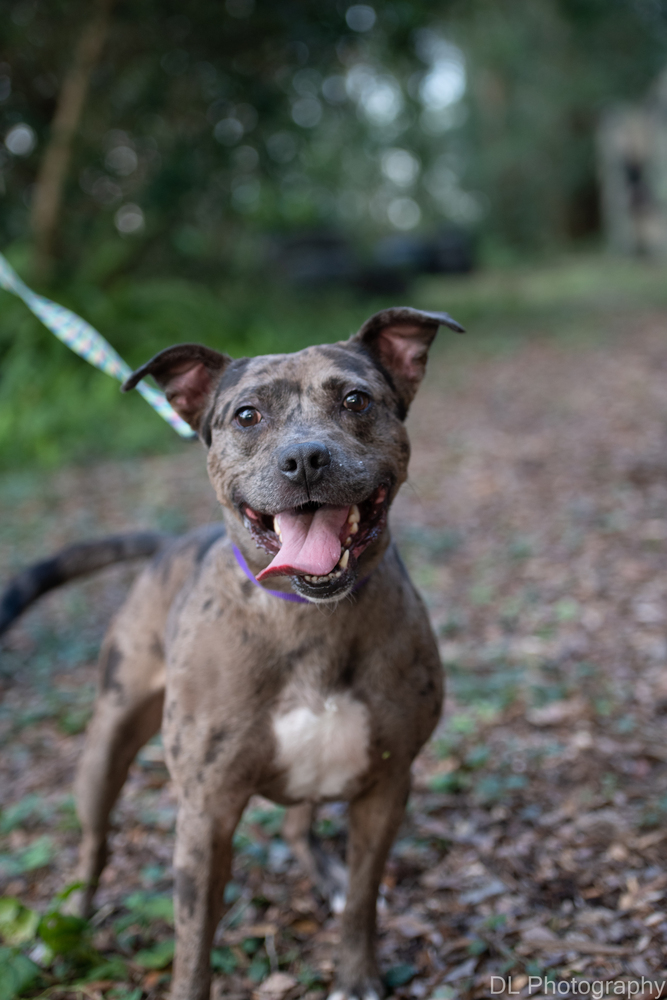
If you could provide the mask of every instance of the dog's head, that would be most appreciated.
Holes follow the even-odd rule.
[[[371,317],[349,341],[307,348],[296,353],[234,360],[199,344],[182,344],[164,350],[131,375],[122,388],[126,391],[150,374],[164,390],[172,408],[194,428],[208,449],[208,471],[219,500],[232,517],[233,534],[239,541],[246,532],[263,552],[259,561],[265,565],[257,579],[288,576],[296,592],[312,601],[336,601],[351,591],[379,548],[389,506],[407,474],[409,444],[403,421],[425,371],[428,349],[441,323],[461,333],[463,329],[446,313],[428,313],[404,307],[385,310]]]

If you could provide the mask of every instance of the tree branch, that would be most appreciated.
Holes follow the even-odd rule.
[[[64,77],[51,127],[50,139],[41,163],[34,191],[31,216],[31,224],[35,242],[35,268],[40,277],[46,277],[52,267],[54,243],[74,137],[79,125],[88,89],[91,73],[99,58],[108,32],[110,11],[114,0],[95,0],[93,16],[80,35],[71,66]]]

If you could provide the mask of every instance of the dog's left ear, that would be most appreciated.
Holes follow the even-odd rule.
[[[428,351],[440,325],[445,325],[459,333],[465,332],[463,327],[447,314],[426,312],[407,307],[394,307],[382,311],[370,317],[348,343],[359,345],[373,357],[390,376],[398,394],[405,414],[425,373]]]
[[[222,374],[232,360],[229,356],[199,344],[181,344],[163,350],[134,372],[121,386],[123,393],[131,390],[146,376],[151,375],[163,390],[170,405],[195,431],[199,431],[212,393]]]

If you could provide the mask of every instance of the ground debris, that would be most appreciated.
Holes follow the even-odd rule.
[[[395,534],[432,615],[448,677],[448,707],[432,741],[416,763],[411,806],[387,867],[379,904],[379,959],[395,997],[488,998],[491,976],[513,977],[514,988],[525,991],[530,975],[614,981],[663,976],[667,949],[667,672],[667,481],[664,456],[667,452],[667,345],[660,323],[596,347],[566,350],[543,341],[451,371],[437,355],[410,419],[414,448],[410,489],[400,495],[394,514]],[[122,568],[48,598],[8,635],[0,680],[5,690],[0,720],[0,891],[42,909],[73,872],[78,832],[69,789],[97,679],[93,655],[105,619],[118,605],[131,571]],[[228,913],[215,941],[217,996],[287,1000],[324,997],[332,983],[338,921],[314,895],[280,838],[280,809],[256,799],[239,840]],[[200,454],[171,457],[47,475],[29,504],[16,503],[16,484],[1,489],[0,562],[8,569],[70,541],[121,528],[198,525],[216,514]],[[112,949],[120,937],[127,956],[172,933],[168,923],[114,930],[132,893],[169,894],[175,804],[157,743],[136,763],[116,814],[113,857],[100,886],[99,940]],[[327,805],[317,821],[328,851],[343,851],[345,812]],[[132,971],[127,985],[162,997],[169,985],[166,969]]]

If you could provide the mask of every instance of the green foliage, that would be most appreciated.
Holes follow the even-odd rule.
[[[53,466],[66,461],[83,461],[104,456],[134,455],[188,448],[136,392],[121,396],[118,383],[73,354],[7,293],[0,292],[0,468],[24,468],[30,464]],[[295,350],[315,341],[334,341],[353,333],[366,316],[351,299],[313,300],[290,297],[279,288],[263,288],[260,298],[253,285],[224,287],[216,293],[202,285],[185,281],[141,282],[121,282],[106,293],[83,285],[70,286],[56,297],[99,329],[131,366],[137,367],[159,350],[176,342],[197,340],[235,356]],[[82,713],[63,721],[67,731],[75,731],[84,722]]]
[[[484,920],[484,925],[490,932],[502,930],[507,922],[507,915],[503,913],[493,914]]]
[[[30,704],[20,711],[9,712],[0,705],[0,716],[5,715],[9,720],[8,735],[45,719],[56,720],[59,728],[68,735],[78,732],[89,716],[95,689],[88,684],[74,690],[68,690],[55,686],[48,678],[56,665],[72,665],[92,659],[97,651],[99,640],[92,632],[82,637],[80,628],[58,635],[43,630],[39,637],[41,644],[38,654],[25,658],[17,655],[13,658],[16,665],[27,666],[40,678],[39,692]],[[21,805],[20,809],[31,809],[29,821],[32,826],[40,819],[45,819],[52,811],[52,807],[46,803],[38,804],[31,799],[32,804]],[[11,664],[10,653],[4,658],[7,666]]]
[[[468,790],[470,786],[470,777],[461,770],[457,770],[442,774],[436,775],[429,780],[429,787],[432,791],[445,794],[457,794]]]
[[[45,835],[36,840],[23,850],[12,854],[0,854],[0,872],[8,878],[41,868],[49,864],[54,855],[55,849],[51,836]]]
[[[99,980],[124,980],[128,975],[128,970],[126,962],[119,956],[114,956],[109,959],[105,959],[98,964],[94,964],[80,979],[81,982],[93,982]]]
[[[658,799],[648,803],[644,808],[640,824],[643,829],[653,829],[663,827],[667,818],[667,794]]]
[[[49,910],[42,916],[11,897],[0,897],[0,937],[7,947],[0,948],[0,998],[11,1000],[40,979],[42,970],[23,951],[41,955],[38,960],[45,969],[52,965],[65,982],[95,968],[100,969],[104,964],[106,977],[113,978],[112,973],[120,969],[119,962],[114,965],[104,961],[91,944],[92,929],[87,920],[61,912],[61,905],[78,886],[74,885],[55,897]]]
[[[92,944],[94,929],[89,921],[62,911],[64,902],[80,885],[72,885],[56,896],[45,914],[41,915],[12,897],[0,897],[0,1000],[14,1000],[27,987],[39,984],[48,972],[49,981],[66,987],[100,980],[127,981],[125,986],[114,988],[108,995],[111,1000],[139,1000],[139,993],[131,987],[131,976],[125,957],[114,953],[102,955]],[[172,963],[174,952],[173,936],[163,937],[164,925],[173,926],[173,905],[170,897],[148,893],[132,893],[124,902],[125,914],[113,922],[119,946],[132,952],[131,962],[135,969],[165,971]],[[243,941],[243,950],[249,957],[248,975],[256,982],[263,980],[271,969],[260,939],[253,937]],[[239,959],[232,949],[226,947],[211,950],[211,965],[214,970],[230,974],[239,967]],[[28,955],[36,959],[38,966]]]
[[[267,977],[270,971],[270,963],[268,957],[263,954],[256,954],[253,959],[247,971],[247,975],[253,982],[260,983]]]
[[[255,807],[247,810],[243,817],[243,826],[252,828],[255,825],[260,827],[264,834],[270,837],[276,836],[281,831],[285,813],[284,807],[276,806],[271,808],[263,807]]]
[[[149,948],[138,951],[133,957],[133,961],[142,968],[151,969],[163,969],[172,962],[174,954],[174,939],[161,941]]]
[[[5,943],[11,946],[20,946],[33,939],[36,935],[40,919],[38,914],[26,907],[17,899],[10,897],[1,897],[0,902],[0,936]]]
[[[523,789],[528,783],[527,777],[523,774],[511,774],[507,775],[497,774],[487,774],[479,778],[475,785],[475,794],[484,803],[491,803],[504,800],[513,792]]]
[[[10,896],[0,898],[0,956],[0,1000],[15,1000],[27,986],[38,984],[46,969],[51,980],[64,986],[101,980],[123,981],[129,978],[128,966],[124,957],[118,954],[101,954],[93,945],[94,928],[89,921],[63,911],[63,903],[81,886],[74,884],[55,896],[46,913],[41,915]],[[130,912],[115,922],[113,927],[120,939],[129,926],[141,929],[141,933],[126,941],[133,949],[132,962],[138,968],[149,970],[163,970],[171,964],[174,951],[173,937],[162,938],[164,924],[173,925],[173,906],[170,897],[145,893],[134,893],[125,900],[125,908]],[[230,969],[236,965],[230,949],[218,949],[212,956],[213,968]],[[115,1000],[137,1000],[138,994],[127,986],[108,995]],[[159,940],[150,940],[156,933]]]
[[[595,178],[595,130],[601,110],[613,103],[641,98],[664,65],[665,5],[656,3],[651,12],[628,0],[606,4],[591,0],[513,0],[498,5],[490,0],[478,0],[457,20],[457,39],[469,58],[469,76],[478,83],[469,102],[470,115],[463,132],[477,155],[470,157],[465,175],[468,185],[487,193],[489,210],[485,224],[494,244],[543,247],[593,231],[598,223]]]
[[[242,897],[243,891],[240,885],[233,881],[229,881],[225,887],[223,899],[226,905],[230,905],[238,901]]]
[[[316,815],[313,829],[317,836],[323,838],[332,838],[337,836],[345,829],[345,819],[343,815],[321,816]]]
[[[134,917],[146,925],[155,920],[161,920],[173,926],[174,916],[173,898],[169,895],[152,895],[148,893],[135,893],[126,898],[124,904]]]
[[[36,984],[40,977],[40,968],[28,958],[12,949],[0,947],[0,1000],[12,1000],[20,995],[26,989]]]
[[[74,355],[28,313],[26,306],[0,291],[0,469],[21,471],[4,479],[2,488],[8,502],[17,502],[38,487],[29,466],[52,466],[66,462],[174,451],[197,446],[180,440],[137,394],[120,395],[118,383]],[[76,280],[55,291],[54,296],[94,324],[133,367],[173,342],[198,340],[236,356],[289,351],[314,343],[341,340],[354,332],[369,314],[387,304],[386,300],[360,302],[347,295],[298,295],[264,282],[259,296],[254,282],[227,282],[214,289],[193,281],[141,281],[135,278],[118,280],[104,290]],[[454,377],[458,360],[471,353],[509,351],[537,329],[564,342],[581,343],[607,334],[610,318],[667,302],[667,287],[662,269],[590,257],[567,258],[555,265],[488,273],[465,279],[427,279],[415,287],[410,299],[424,308],[447,309],[470,329],[470,336],[457,338],[441,333],[436,349],[448,352]],[[406,532],[407,555],[414,554],[413,562],[435,567],[449,558],[461,541],[450,532]],[[84,723],[86,705],[74,703],[58,716],[66,732]],[[75,653],[87,639],[71,635],[70,646]],[[454,634],[459,625],[454,620],[449,631]]]
[[[211,966],[214,971],[229,974],[233,973],[238,968],[238,959],[229,947],[223,948],[214,948],[211,952]]]
[[[52,813],[52,807],[39,795],[31,793],[12,805],[5,807],[0,814],[0,834],[4,835],[19,827],[28,827],[37,822],[48,820]]]
[[[324,984],[323,974],[319,971],[306,964],[302,964],[297,976],[298,981],[308,989],[311,989]]]
[[[380,180],[379,158],[394,141],[382,126],[401,116],[400,131],[410,130],[416,147],[429,146],[428,136],[418,127],[420,101],[407,79],[427,69],[415,50],[413,32],[433,21],[426,2],[377,3],[378,29],[358,34],[347,27],[344,8],[314,2],[274,4],[261,0],[246,18],[208,0],[188,5],[186,16],[177,1],[142,0],[136,5],[115,5],[107,43],[91,84],[74,156],[63,218],[59,267],[63,272],[74,264],[83,267],[89,280],[101,282],[110,274],[138,267],[155,274],[176,263],[190,274],[217,274],[221,266],[238,269],[258,252],[247,232],[318,225],[344,220],[337,197],[352,188],[352,206]],[[8,198],[0,202],[0,230],[6,238],[25,234],[28,214],[22,196],[32,179],[48,134],[57,88],[50,80],[62,80],[72,49],[90,10],[82,0],[68,0],[3,18],[0,36],[12,76],[12,91],[5,103],[8,120],[24,119],[37,132],[36,152],[11,159],[7,171]],[[345,92],[344,74],[358,63],[365,68],[394,93],[395,114],[366,114],[359,95]],[[120,237],[114,227],[114,215],[122,203],[140,204],[146,222],[142,232]],[[119,159],[113,152],[130,148],[135,155]],[[44,95],[34,90],[34,78],[42,80]],[[363,221],[372,225],[374,220],[362,210]]]
[[[401,530],[400,539],[402,549],[408,550],[411,559],[421,562],[425,560],[438,564],[443,563],[460,548],[463,540],[458,533],[449,529],[435,529],[424,526],[411,525]]]
[[[248,937],[243,940],[242,944],[242,948],[245,953],[249,955],[255,955],[262,946],[262,939],[255,937]]]
[[[470,749],[466,755],[465,760],[466,766],[471,770],[476,770],[484,766],[489,760],[491,754],[490,747],[483,745],[477,745]]]
[[[523,677],[522,669],[512,664],[494,663],[489,669],[472,671],[461,669],[454,665],[450,667],[451,684],[459,704],[475,704],[483,703],[498,710],[506,708],[516,699]]]
[[[90,943],[91,930],[87,921],[82,918],[55,910],[45,915],[41,920],[38,926],[38,934],[41,939],[54,955],[59,955],[73,960],[77,963],[85,962],[94,956]]]
[[[408,983],[417,974],[418,970],[414,965],[407,963],[402,963],[390,967],[385,974],[384,979],[386,984],[390,990]]]
[[[169,895],[158,895],[147,892],[136,892],[127,897],[124,901],[124,906],[128,912],[114,921],[114,926],[116,933],[121,934],[130,928],[136,925],[143,928],[149,927],[153,921],[161,921],[172,927],[174,922],[173,898]]]
[[[14,804],[6,807],[0,814],[0,835],[5,835],[18,828],[29,829],[52,822],[56,816],[58,830],[76,830],[80,828],[73,798],[70,794],[56,802],[44,800],[40,795],[30,794]],[[47,857],[47,864],[50,859],[48,842],[41,838],[41,842],[37,841],[27,849],[28,853],[23,855],[22,865],[42,856]],[[13,860],[17,863],[21,855],[15,855]],[[23,868],[25,872],[30,868]]]
[[[218,274],[255,271],[263,248],[256,234],[322,226],[346,228],[359,235],[390,230],[389,203],[408,196],[420,206],[425,226],[443,219],[483,226],[487,254],[506,260],[514,248],[543,247],[595,232],[597,221],[594,133],[599,112],[609,103],[641,98],[664,65],[665,4],[560,0],[452,0],[435,6],[424,1],[375,0],[376,23],[367,30],[350,30],[344,4],[258,2],[241,17],[211,0],[188,4],[186,15],[176,0],[113,6],[109,35],[92,79],[66,188],[57,259],[60,274],[80,273],[97,286],[120,274],[178,273],[214,281]],[[37,145],[29,155],[2,155],[6,196],[0,202],[0,243],[26,238],[31,190],[47,143],[57,95],[90,8],[83,0],[29,6],[13,3],[0,24],[0,38],[12,88],[2,106],[2,132],[21,120],[35,130]],[[455,44],[453,63],[466,63],[466,93],[433,107],[424,97],[438,55]],[[387,154],[397,147],[415,158],[417,177],[396,183],[383,167]],[[120,206],[140,205],[144,227],[121,236],[113,221]]]

